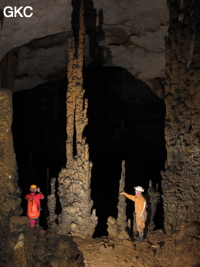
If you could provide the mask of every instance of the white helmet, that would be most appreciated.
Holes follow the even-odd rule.
[[[140,186],[138,186],[133,188],[137,191],[144,192],[144,189]]]

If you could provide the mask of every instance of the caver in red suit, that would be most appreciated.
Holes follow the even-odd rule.
[[[44,196],[40,190],[40,188],[35,185],[31,185],[30,188],[30,193],[25,196],[25,198],[27,201],[31,198],[33,198],[37,204],[39,212],[41,209],[41,205],[40,200],[44,199]],[[39,215],[38,218],[34,218],[34,219],[28,217],[30,226],[33,227],[36,225],[39,225]]]

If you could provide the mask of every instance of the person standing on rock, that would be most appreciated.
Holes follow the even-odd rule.
[[[25,196],[25,198],[27,201],[27,216],[29,220],[30,227],[32,228],[36,225],[39,226],[39,218],[41,209],[41,205],[40,200],[44,199],[44,196],[40,190],[41,189],[34,184],[30,186],[30,193]]]
[[[134,187],[135,191],[135,195],[131,195],[126,193],[127,192],[121,192],[120,195],[124,195],[125,196],[129,199],[135,202],[136,223],[137,230],[139,233],[139,235],[137,243],[142,243],[143,241],[144,236],[145,222],[147,218],[147,212],[146,210],[147,206],[147,202],[142,193],[145,190],[140,186],[136,186],[138,187]]]

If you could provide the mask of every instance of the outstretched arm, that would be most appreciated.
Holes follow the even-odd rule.
[[[135,201],[135,196],[133,195],[128,194],[124,192],[121,192],[120,195],[124,195],[125,196],[129,199],[133,201]]]

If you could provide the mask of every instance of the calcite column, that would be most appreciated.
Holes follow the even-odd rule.
[[[6,240],[8,235],[10,218],[15,215],[19,215],[23,212],[20,207],[21,202],[20,195],[20,190],[18,186],[17,179],[18,181],[16,157],[13,146],[13,140],[11,127],[12,123],[12,92],[7,89],[0,89],[0,186],[1,190],[0,201],[0,254],[0,262],[3,262],[5,256],[6,246],[8,242]]]
[[[200,27],[200,4],[199,0],[189,1],[168,0],[170,20],[169,34],[166,43],[166,87],[165,98],[166,110],[165,133],[167,153],[166,170],[162,173],[163,179],[162,183],[164,208],[164,226],[167,233],[171,230],[178,230],[182,226],[192,221],[200,221],[200,208],[199,204],[200,196],[200,119]]]
[[[84,129],[88,122],[87,113],[87,99],[84,100],[83,77],[82,71],[83,71],[84,34],[84,8],[83,1],[81,1],[80,14],[80,27],[77,48],[72,37],[68,39],[68,48],[69,60],[67,77],[68,75],[68,84],[66,106],[67,121],[66,128],[67,135],[66,146],[66,155],[67,159],[66,168],[62,169],[59,175],[59,194],[62,211],[61,215],[59,217],[60,232],[65,233],[70,233],[74,236],[89,237],[93,235],[97,222],[97,218],[95,214],[95,209],[91,215],[93,203],[90,196],[91,192],[90,188],[91,172],[92,164],[89,159],[89,148],[84,137],[82,137]]]
[[[118,210],[118,216],[117,218],[109,217],[108,220],[107,225],[108,223],[108,230],[109,236],[113,236],[116,237],[116,236],[120,239],[125,239],[129,240],[130,238],[127,232],[127,227],[128,225],[126,219],[126,199],[124,196],[120,196],[119,194],[119,199],[117,208]],[[122,161],[122,166],[121,177],[119,187],[119,192],[120,192],[124,191],[125,185],[125,161]]]
[[[56,178],[52,178],[51,181],[51,193],[52,194],[48,195],[48,212],[49,210],[48,223],[49,227],[52,231],[52,228],[56,228],[57,224],[56,226],[56,221],[57,217],[55,213],[56,207],[56,189],[55,185],[56,181]]]

